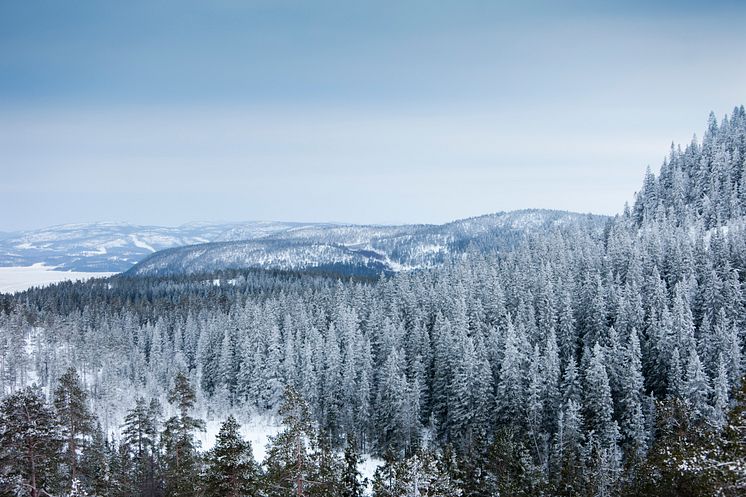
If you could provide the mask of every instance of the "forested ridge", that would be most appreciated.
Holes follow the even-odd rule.
[[[435,268],[375,278],[338,278],[333,275],[251,270],[166,277],[118,277],[86,283],[67,283],[0,298],[0,385],[5,395],[0,408],[0,487],[5,495],[189,496],[194,495],[362,495],[355,464],[360,453],[373,453],[384,460],[371,485],[374,496],[435,495],[491,496],[742,495],[746,492],[746,394],[744,382],[746,231],[746,111],[741,106],[719,122],[712,115],[702,139],[672,149],[657,175],[648,171],[633,204],[605,224],[579,221],[528,233],[509,252],[469,252]],[[273,441],[263,462],[255,462],[232,417],[226,420],[212,451],[200,451],[194,434],[204,426],[199,416],[226,413],[278,413],[285,428]]]

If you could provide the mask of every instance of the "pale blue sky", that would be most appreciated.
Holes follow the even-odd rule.
[[[154,1],[142,2],[62,2],[6,1],[0,3],[0,204],[0,230],[25,229],[60,223],[111,220],[153,224],[178,224],[193,221],[286,220],[373,223],[438,222],[495,211],[539,207],[608,213],[617,213],[640,185],[646,165],[658,168],[671,142],[686,142],[703,129],[710,109],[720,116],[746,101],[746,10],[736,2],[614,2],[376,1]]]

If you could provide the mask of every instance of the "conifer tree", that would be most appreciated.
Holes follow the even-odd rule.
[[[28,495],[32,497],[44,497],[55,494],[57,472],[62,439],[54,412],[37,392],[29,387],[6,396],[0,404],[0,467],[3,477],[0,483],[0,489],[4,495]]]
[[[358,467],[361,462],[360,456],[357,451],[357,443],[353,434],[348,434],[345,447],[344,456],[344,463],[341,478],[341,488],[340,497],[363,497],[365,484],[361,480],[361,476]]]
[[[258,491],[258,468],[253,458],[250,442],[244,441],[239,432],[239,425],[233,416],[229,416],[222,425],[216,439],[215,447],[205,456],[205,467],[203,479],[202,494],[206,497],[241,497],[253,495]]]
[[[509,321],[505,339],[504,351],[497,390],[497,406],[503,420],[509,423],[515,423],[522,419],[525,411],[525,393],[524,372],[525,352],[515,326]]]
[[[74,480],[80,480],[78,470],[81,451],[88,442],[94,427],[94,420],[87,403],[87,394],[83,389],[77,371],[71,367],[59,378],[57,387],[54,393],[54,405],[60,425],[62,436],[64,440],[63,453],[64,471],[68,489]]]
[[[555,472],[553,484],[558,495],[565,496],[573,496],[578,494],[583,485],[582,478],[583,461],[581,451],[584,440],[582,428],[584,423],[580,404],[570,398],[564,411],[559,411],[557,424],[558,428],[555,438],[554,463]]]
[[[684,388],[684,399],[686,402],[690,416],[694,421],[708,419],[711,414],[711,409],[709,403],[709,397],[712,391],[709,380],[697,353],[696,348],[692,348],[688,360]]]
[[[291,387],[287,385],[279,412],[282,417],[283,431],[271,438],[265,462],[266,474],[264,485],[266,494],[271,497],[285,497],[290,494],[300,497],[307,495],[308,488],[317,483],[314,478],[318,473],[318,443],[316,430],[311,419],[310,409],[306,401]]]
[[[191,417],[190,412],[194,405],[196,394],[185,375],[179,371],[174,380],[174,385],[169,394],[168,401],[177,408],[178,414],[166,421],[162,436],[164,448],[165,466],[165,497],[190,497],[195,494],[196,490],[201,461],[198,451],[198,442],[194,437],[194,431],[199,430],[204,430],[204,421]]]
[[[378,394],[376,398],[376,423],[378,427],[378,449],[381,453],[390,447],[400,450],[405,450],[407,442],[405,434],[404,415],[407,386],[406,379],[402,370],[399,352],[394,348],[389,355],[380,374],[380,382]]]
[[[111,475],[108,462],[109,454],[109,450],[104,433],[99,422],[97,421],[90,441],[86,446],[80,462],[80,473],[85,476],[88,483],[89,494],[96,496],[102,496],[109,495],[111,489],[110,486]]]
[[[132,464],[134,468],[133,480],[143,495],[155,495],[159,486],[158,481],[159,477],[157,465],[158,449],[158,427],[160,416],[160,405],[155,398],[148,404],[143,397],[138,397],[133,408],[126,414],[122,428],[122,440],[132,451]]]
[[[711,420],[712,425],[719,431],[725,426],[729,400],[730,388],[727,367],[721,353],[718,360],[718,369],[714,384],[714,404],[712,409]]]
[[[631,336],[625,352],[625,366],[621,381],[622,394],[621,403],[621,430],[623,437],[623,441],[628,457],[642,458],[647,448],[646,423],[643,411],[643,397],[644,379],[642,373],[641,351],[640,344],[636,329],[632,328]]]

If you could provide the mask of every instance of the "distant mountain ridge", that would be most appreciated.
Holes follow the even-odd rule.
[[[125,271],[144,258],[157,251],[172,247],[219,241],[234,240],[242,237],[255,238],[296,227],[306,226],[302,223],[274,223],[258,222],[215,224],[196,223],[173,227],[152,226],[110,222],[60,225],[42,229],[13,233],[0,233],[0,267],[27,266],[40,263],[58,270],[116,272]]]
[[[196,223],[173,227],[153,226],[108,222],[63,225],[16,233],[0,233],[0,267],[27,266],[40,263],[64,271],[121,272],[131,270],[130,274],[163,274],[190,273],[230,268],[315,269],[344,270],[344,272],[392,272],[415,267],[427,267],[440,263],[451,254],[460,252],[471,246],[487,250],[508,246],[524,232],[559,224],[580,222],[588,219],[598,223],[606,217],[547,210],[523,210],[491,214],[459,220],[441,225],[418,224],[408,225],[361,225],[328,223],[260,222],[212,224]]]
[[[132,275],[160,275],[206,273],[226,269],[260,268],[284,270],[313,270],[349,274],[368,275],[435,266],[455,255],[470,249],[486,252],[510,248],[527,233],[560,225],[587,223],[600,227],[607,217],[548,210],[523,210],[475,217],[438,225],[368,226],[355,225],[309,226],[291,228],[266,237],[180,247],[166,250],[150,255],[127,272]]]

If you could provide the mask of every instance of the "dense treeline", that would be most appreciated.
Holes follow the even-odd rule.
[[[204,422],[192,416],[196,394],[185,375],[178,373],[167,396],[174,415],[165,420],[160,402],[138,397],[125,416],[119,440],[108,440],[87,405],[87,395],[74,368],[68,369],[60,378],[50,404],[38,389],[27,387],[5,397],[0,405],[0,495],[59,496],[80,497],[92,495],[119,497],[139,496],[276,497],[291,495],[361,497],[371,488],[374,497],[414,496],[573,495],[596,495],[598,481],[580,479],[579,469],[594,465],[593,453],[581,453],[585,460],[565,458],[561,470],[575,476],[556,486],[544,485],[527,458],[526,449],[510,429],[502,430],[489,445],[460,455],[449,443],[440,449],[420,447],[403,457],[387,451],[371,482],[362,478],[359,470],[360,458],[354,437],[348,434],[342,452],[333,450],[328,435],[313,422],[308,403],[291,387],[286,387],[279,410],[284,428],[270,440],[266,459],[261,464],[254,460],[251,444],[240,436],[239,425],[232,415],[223,422],[212,449],[201,453],[194,433],[204,429]],[[684,405],[676,398],[660,404],[664,414],[658,416],[660,434],[648,457],[618,490],[625,495],[738,495],[743,487],[746,429],[746,381],[735,397],[735,405],[719,431],[692,425]]]
[[[288,495],[294,486],[306,485],[308,495],[361,496],[364,484],[358,471],[359,458],[354,440],[349,440],[342,459],[314,430],[307,404],[290,388],[286,389],[280,413],[283,417],[284,430],[271,440],[264,470],[253,458],[251,444],[242,439],[236,419],[232,415],[226,419],[217,435],[214,448],[205,453],[198,452],[199,444],[193,435],[204,428],[203,421],[191,416],[196,394],[185,375],[177,374],[167,400],[175,409],[174,415],[164,421],[159,401],[138,398],[123,420],[120,441],[108,441],[87,406],[87,395],[74,368],[70,368],[59,380],[51,405],[46,403],[41,393],[28,387],[5,397],[0,407],[2,463],[0,486],[3,495],[28,495],[35,497],[54,495],[128,497],[132,495],[230,497],[261,495],[269,497]]]
[[[276,412],[288,385],[308,404],[310,424],[331,455],[354,439],[354,450],[375,453],[389,461],[380,471],[376,495],[409,495],[398,483],[403,473],[429,468],[464,495],[618,495],[678,495],[737,494],[745,489],[742,407],[737,408],[734,393],[742,386],[745,318],[743,288],[746,264],[746,113],[741,106],[719,124],[712,118],[702,141],[671,152],[658,177],[649,172],[634,205],[599,229],[597,223],[573,223],[526,236],[512,251],[498,254],[476,252],[434,269],[372,280],[337,280],[324,276],[255,272],[159,279],[120,278],[27,292],[4,302],[0,379],[7,394],[34,382],[50,397],[67,367],[77,368],[90,405],[107,433],[117,429],[135,397],[164,401],[178,376],[195,386],[193,403],[216,412],[232,409]],[[182,407],[174,429],[181,436],[197,424]],[[272,472],[266,460],[262,471]]]

